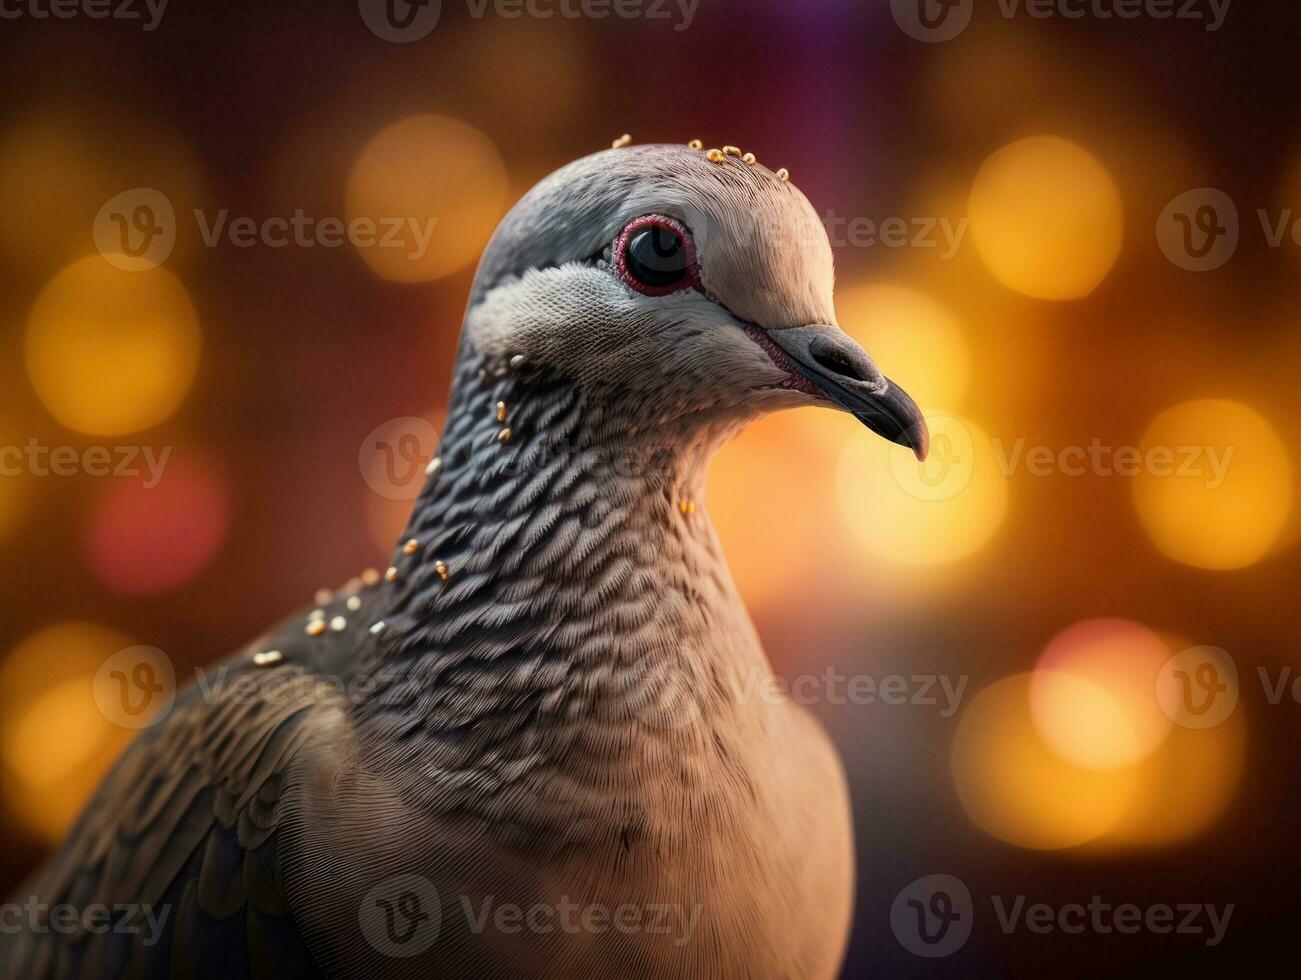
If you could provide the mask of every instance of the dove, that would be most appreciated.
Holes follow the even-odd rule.
[[[13,899],[28,910],[0,953],[5,977],[835,977],[847,943],[855,880],[850,807],[838,751],[808,710],[792,701],[752,695],[773,675],[710,521],[704,482],[713,453],[754,418],[810,404],[849,412],[876,433],[925,457],[928,434],[918,407],[835,322],[832,250],[818,215],[784,170],[774,173],[740,150],[619,143],[547,176],[508,212],[485,249],[467,303],[440,445],[386,573],[369,572],[273,628],[179,693],[169,712],[139,734],[106,777],[58,850]],[[81,915],[79,926],[56,928],[59,907]]]

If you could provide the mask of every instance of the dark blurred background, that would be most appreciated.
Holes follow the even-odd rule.
[[[421,9],[404,37],[373,3],[171,4],[46,18],[46,0],[5,0],[0,21],[0,519],[0,838],[0,891],[11,892],[57,840],[133,728],[96,704],[105,658],[139,644],[163,650],[182,682],[327,587],[387,560],[436,439],[461,314],[480,248],[507,207],[544,174],[629,132],[635,142],[735,144],[791,175],[826,220],[837,255],[839,320],[931,414],[938,455],[920,470],[843,418],[809,409],[763,421],[720,454],[707,502],[775,668],[831,729],[847,763],[855,805],[859,892],[845,976],[1185,975],[1296,964],[1297,778],[1296,442],[1301,195],[1301,7],[1281,2],[1155,2],[1054,4],[729,0],[605,7],[543,2],[530,9],[454,0]],[[970,938],[943,958],[914,955],[895,897],[935,873],[957,877],[970,894]],[[1025,905],[1212,906],[1229,919],[1218,942],[1204,910],[1193,933],[1148,919],[1131,933],[1090,922],[1081,933],[999,922],[1021,895]],[[408,217],[397,249],[340,238],[345,222]]]

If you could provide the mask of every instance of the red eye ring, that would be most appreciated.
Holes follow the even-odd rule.
[[[699,272],[697,254],[691,233],[681,222],[667,216],[651,214],[634,218],[625,225],[614,243],[613,262],[615,269],[625,283],[638,292],[650,296],[663,296],[699,286]],[[649,228],[661,228],[671,233],[682,245],[686,261],[685,271],[681,277],[670,284],[658,286],[641,281],[628,267],[627,249],[634,236]]]

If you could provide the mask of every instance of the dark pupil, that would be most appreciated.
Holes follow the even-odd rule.
[[[637,232],[628,243],[626,250],[626,262],[628,270],[642,283],[653,288],[671,286],[686,275],[688,262],[686,250],[678,236],[668,228],[656,225]]]

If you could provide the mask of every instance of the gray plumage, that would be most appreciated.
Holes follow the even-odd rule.
[[[144,903],[171,910],[156,944],[126,931],[74,936],[31,932],[6,940],[0,961],[5,976],[833,977],[840,965],[851,909],[853,858],[845,782],[834,748],[803,709],[756,696],[770,668],[734,586],[704,505],[704,473],[714,451],[753,417],[780,408],[837,401],[879,431],[925,452],[917,411],[834,326],[831,252],[816,214],[797,188],[734,158],[716,165],[688,148],[653,146],[608,151],[573,163],[541,183],[506,217],[485,253],[467,310],[438,471],[427,480],[403,538],[420,542],[415,554],[395,550],[396,580],[355,588],[358,610],[341,593],[325,611],[347,617],[347,629],[308,636],[298,615],[224,663],[216,690],[193,687],[123,755],[51,862],[17,895],[51,903]],[[611,244],[632,217],[665,214],[691,229],[699,255],[700,288],[651,297],[630,289],[611,268]],[[642,928],[599,928],[502,929],[477,913],[506,906],[558,908],[642,909]],[[415,956],[375,935],[399,913],[428,946]],[[654,931],[644,917],[661,906],[679,929]],[[251,654],[270,648],[284,658],[259,666]],[[411,874],[438,892],[400,887]]]

